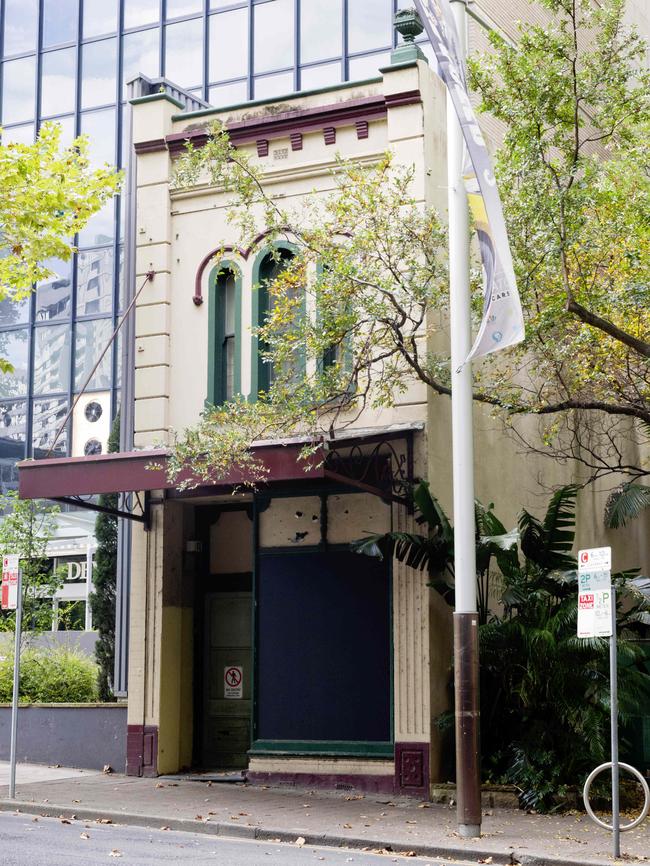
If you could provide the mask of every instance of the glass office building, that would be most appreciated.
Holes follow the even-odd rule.
[[[401,0],[107,0],[0,0],[0,110],[4,142],[32,142],[39,125],[50,119],[61,124],[66,142],[82,132],[90,135],[92,160],[124,165],[125,83],[139,72],[151,78],[164,77],[217,107],[372,77],[387,62],[395,39],[391,18],[398,7],[409,5]],[[106,354],[68,424],[54,442],[70,406],[111,337],[120,313],[123,234],[119,196],[94,218],[77,239],[78,252],[72,262],[51,261],[52,277],[21,303],[0,302],[0,355],[12,361],[14,374],[0,376],[0,490],[17,486],[15,462],[21,458],[97,453],[105,448],[111,420],[119,404],[120,352],[117,344]]]

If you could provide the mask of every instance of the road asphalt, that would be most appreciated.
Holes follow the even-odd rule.
[[[409,798],[351,791],[322,791],[285,787],[253,786],[234,781],[228,783],[179,777],[143,779],[114,774],[82,773],[56,768],[19,767],[16,800],[8,800],[6,766],[0,765],[0,811],[78,820],[111,822],[120,825],[196,833],[224,839],[241,839],[290,843],[295,849],[297,840],[304,839],[307,846],[404,852],[434,862],[492,863],[496,866],[575,866],[613,863],[610,833],[595,826],[583,812],[560,815],[534,815],[519,810],[491,809],[484,811],[481,838],[466,840],[457,835],[455,809],[444,805],[424,803]],[[621,835],[621,846],[627,863],[650,864],[650,818],[642,826]]]
[[[0,861],[3,866],[106,866],[110,863],[127,866],[178,866],[263,866],[306,866],[310,864],[368,866],[383,866],[405,860],[392,852],[382,855],[350,850],[220,838],[198,834],[99,824],[88,822],[24,816],[0,813]],[[420,866],[434,866],[434,861],[410,857],[406,862]]]

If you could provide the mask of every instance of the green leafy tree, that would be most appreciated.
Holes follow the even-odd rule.
[[[577,786],[596,765],[606,760],[609,732],[608,639],[578,639],[576,626],[578,591],[574,542],[576,487],[569,486],[556,491],[542,520],[523,509],[516,529],[508,533],[489,508],[476,504],[477,576],[480,618],[481,734],[484,779],[517,784],[523,805],[542,811],[554,809],[568,789]],[[427,569],[432,579],[430,584],[453,603],[453,530],[439,504],[423,484],[414,492],[422,534],[391,533],[365,537],[352,546],[366,555],[394,556],[415,568]],[[640,713],[650,700],[650,676],[646,670],[643,646],[637,641],[650,621],[650,580],[631,571],[612,575],[618,598],[619,707],[621,723]],[[451,717],[448,713],[439,721],[444,728],[450,726]]]
[[[98,638],[95,647],[95,656],[98,666],[98,686],[100,699],[106,702],[113,699],[112,686],[114,671],[115,649],[115,611],[117,560],[117,518],[109,514],[99,513],[95,525],[95,534],[97,545],[94,562],[93,579],[93,590],[90,601],[94,626],[98,633]],[[118,413],[114,421],[108,443],[108,452],[119,452],[120,418]],[[105,494],[100,497],[99,504],[105,507],[116,509],[118,505],[118,494]]]
[[[92,168],[88,156],[89,143],[87,136],[81,136],[68,146],[61,145],[61,126],[54,123],[44,123],[34,144],[0,144],[0,300],[19,300],[30,292],[35,283],[51,275],[47,262],[54,258],[69,260],[74,250],[71,238],[85,226],[88,221],[119,189],[121,177],[112,167]],[[0,357],[0,372],[11,372],[11,365]]]
[[[4,513],[0,520],[0,554],[19,554],[22,573],[23,595],[23,631],[32,633],[51,630],[53,614],[52,599],[58,589],[63,585],[64,573],[63,569],[53,570],[51,559],[47,555],[47,545],[54,538],[56,530],[56,518],[60,511],[59,507],[40,500],[21,500],[13,490],[0,497],[0,513]],[[15,611],[1,611],[0,616],[0,631],[15,631]]]
[[[650,221],[650,176],[647,144],[650,127],[650,82],[645,43],[624,24],[625,0],[538,0],[549,13],[550,25],[524,27],[514,46],[491,33],[492,50],[470,60],[470,82],[482,98],[482,108],[503,123],[504,137],[496,158],[496,174],[503,200],[527,330],[527,341],[511,353],[497,380],[489,363],[479,370],[477,382],[493,382],[500,402],[511,405],[510,414],[533,413],[540,417],[541,442],[526,444],[555,458],[581,461],[592,478],[623,472],[629,484],[643,478],[649,470],[642,456],[650,430]]]
[[[470,63],[471,80],[485,108],[503,123],[504,139],[495,161],[527,324],[526,343],[476,364],[475,399],[491,406],[523,437],[517,418],[532,415],[540,418],[540,436],[526,441],[527,446],[555,458],[581,460],[592,478],[620,471],[636,482],[649,471],[634,449],[647,441],[649,369],[650,187],[646,144],[649,127],[649,74],[642,66],[645,44],[623,25],[624,0],[540,0],[551,14],[548,26],[522,27],[515,47],[493,35],[491,51]],[[434,395],[450,394],[445,231],[437,214],[416,199],[413,169],[397,166],[389,154],[375,164],[340,161],[332,173],[333,192],[303,196],[295,206],[272,194],[258,165],[230,143],[224,129],[216,124],[205,147],[190,150],[178,164],[176,184],[182,188],[207,181],[229,194],[231,224],[242,246],[250,246],[263,229],[267,238],[291,241],[295,254],[263,288],[270,299],[268,315],[257,333],[264,358],[272,372],[270,388],[255,403],[240,399],[207,410],[198,425],[179,438],[169,470],[174,479],[189,462],[198,481],[223,474],[236,465],[255,480],[264,475],[249,448],[253,440],[306,432],[316,441],[333,427],[345,425],[366,407],[389,407],[413,380],[424,383]],[[474,307],[477,321],[482,308],[481,288],[476,281]]]

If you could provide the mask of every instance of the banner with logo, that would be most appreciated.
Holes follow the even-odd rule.
[[[477,233],[484,273],[484,305],[481,326],[467,361],[521,342],[525,336],[524,323],[500,199],[485,142],[470,102],[465,74],[464,59],[461,55],[455,22],[448,0],[415,0],[415,4],[436,56],[440,74],[447,88],[461,127],[468,155],[464,169],[464,177],[469,206]]]

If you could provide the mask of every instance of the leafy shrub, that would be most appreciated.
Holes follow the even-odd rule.
[[[98,701],[97,676],[97,665],[92,659],[77,650],[66,647],[51,647],[41,648],[31,647],[21,651],[20,686],[19,694],[21,703],[85,703]],[[13,651],[0,657],[0,703],[11,703],[13,686]]]

